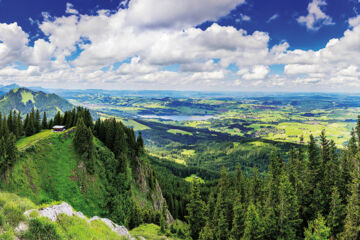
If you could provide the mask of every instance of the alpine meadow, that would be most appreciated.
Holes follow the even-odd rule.
[[[302,240],[360,240],[360,0],[180,0],[92,0],[88,1],[72,0],[0,0],[0,240]]]

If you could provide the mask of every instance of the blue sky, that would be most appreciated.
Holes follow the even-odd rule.
[[[360,0],[271,0],[224,0],[220,3],[216,0],[181,1],[169,0],[80,0],[76,1],[14,0],[0,0],[0,80],[3,84],[16,82],[23,85],[36,85],[69,88],[146,89],[202,90],[273,91],[358,91],[360,87],[360,73],[359,48],[355,42],[359,38]]]

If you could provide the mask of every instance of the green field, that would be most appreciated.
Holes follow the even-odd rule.
[[[19,140],[16,145],[19,150],[23,150],[28,147],[32,145],[41,140],[56,134],[59,134],[50,130],[42,130],[41,132],[36,134],[29,137],[23,137],[20,139]]]
[[[269,151],[282,149],[287,152],[291,144],[299,144],[301,136],[307,144],[310,134],[314,135],[317,141],[322,130],[326,131],[327,137],[335,142],[336,146],[341,149],[345,147],[360,110],[360,96],[327,94],[285,94],[264,96],[222,97],[207,96],[190,98],[186,97],[169,97],[165,95],[160,97],[122,96],[106,96],[86,94],[78,95],[72,96],[70,101],[92,108],[105,118],[114,117],[124,122],[124,124],[142,132],[148,151],[154,156],[189,166],[196,166],[207,167],[213,170],[218,170],[221,165],[225,165],[231,170],[235,169],[235,164],[241,164],[244,169],[250,169],[254,166],[268,165],[262,159],[269,155]],[[251,153],[252,146],[256,146],[256,151]],[[244,144],[252,141],[252,145]],[[235,141],[239,145],[232,145]]]

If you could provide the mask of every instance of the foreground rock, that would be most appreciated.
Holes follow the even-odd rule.
[[[123,226],[118,225],[113,222],[109,219],[105,218],[101,218],[96,216],[90,219],[86,217],[80,212],[78,212],[74,211],[70,205],[64,202],[59,205],[55,205],[37,210],[35,209],[29,210],[24,213],[28,218],[32,212],[36,211],[38,212],[40,217],[46,217],[50,219],[51,221],[55,222],[57,219],[58,215],[63,214],[72,217],[72,216],[76,216],[84,219],[90,222],[97,220],[99,220],[105,223],[111,230],[115,232],[120,236],[124,236],[130,239],[132,239],[130,234],[128,230]],[[23,226],[18,226],[19,230],[22,231],[19,229],[27,229],[27,227]]]

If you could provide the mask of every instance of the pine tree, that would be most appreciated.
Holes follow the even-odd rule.
[[[47,116],[45,111],[43,114],[42,122],[41,127],[42,125],[42,129],[48,129]]]
[[[55,125],[61,125],[62,123],[62,117],[60,111],[58,111],[54,118],[53,123]]]
[[[335,236],[343,231],[343,224],[345,216],[345,209],[341,199],[340,196],[339,192],[336,186],[333,189],[331,197],[330,210],[329,214],[327,218],[328,226],[329,226],[331,230],[331,234],[334,238]]]
[[[352,178],[353,178],[351,186],[351,191],[346,208],[346,215],[343,236],[342,234],[342,238],[346,240],[355,239],[360,239],[360,155],[357,153],[354,164],[354,168],[352,174]]]
[[[236,191],[239,197],[240,197],[240,201],[243,205],[247,201],[247,197],[248,197],[246,193],[246,185],[247,185],[245,176],[244,176],[240,166],[239,164],[236,169],[236,184],[235,182],[236,187]]]
[[[144,144],[142,134],[140,131],[137,138],[136,149],[137,149],[137,153],[138,155],[144,152]]]
[[[16,139],[15,135],[11,133],[7,138],[6,141],[6,163],[6,167],[9,168],[13,166],[17,159],[17,153],[18,155],[16,144]]]
[[[204,227],[206,218],[205,217],[205,204],[201,198],[200,194],[199,183],[195,182],[194,181],[191,191],[190,198],[190,202],[188,203],[186,207],[188,212],[188,216],[186,216],[186,218],[190,226],[191,237],[194,239],[198,239],[200,231]]]
[[[85,162],[85,164],[89,173],[93,173],[94,171],[93,147],[93,137],[91,129],[87,127],[86,126],[83,121],[82,118],[80,118],[77,125],[74,138],[73,140],[75,148],[80,155],[81,155]]]
[[[326,221],[322,215],[318,215],[318,216],[315,220],[310,222],[308,227],[309,228],[305,229],[305,240],[325,240],[329,239],[330,235],[330,228],[326,226]]]
[[[19,138],[23,135],[23,124],[21,118],[21,114],[22,113],[18,112],[17,118],[16,121],[17,128],[16,126],[17,131],[16,133],[16,137]]]
[[[299,209],[298,200],[294,190],[286,174],[285,174],[280,178],[279,195],[279,203],[277,207],[278,214],[278,230],[279,228],[278,238],[283,239],[296,239],[297,233],[300,229],[299,228],[301,221],[299,217]]]
[[[199,239],[204,240],[211,240],[215,239],[215,224],[214,213],[216,204],[216,200],[214,194],[214,192],[211,192],[209,197],[206,210],[206,214],[205,219],[206,217],[206,222],[205,227],[201,230],[200,234]]]
[[[234,215],[231,233],[231,239],[234,240],[241,239],[244,233],[245,214],[245,210],[242,204],[240,199],[238,198],[235,203],[234,206]]]
[[[31,114],[26,116],[26,120],[25,120],[27,123],[25,127],[25,132],[26,136],[30,136],[34,134],[35,134],[34,120],[32,116],[31,118]]]
[[[244,225],[245,225],[243,237],[240,239],[245,240],[254,240],[263,239],[264,231],[263,223],[260,216],[259,211],[253,203],[250,203],[248,207],[245,221]]]
[[[34,125],[35,131],[36,133],[40,132],[41,128],[41,122],[40,113],[38,109],[37,109],[35,114],[35,118]]]
[[[322,170],[323,172],[321,159],[319,155],[319,151],[314,138],[311,134],[310,137],[310,141],[308,145],[308,157],[309,159],[308,164],[308,168],[309,174],[307,175],[309,179],[308,178],[309,186],[309,209],[308,213],[310,214],[309,219],[314,219],[317,215],[317,213],[323,211],[322,192],[322,188],[321,183],[323,179],[322,175],[323,177]]]
[[[225,167],[222,167],[221,172],[221,176],[218,185],[218,192],[214,215],[216,231],[216,235],[217,239],[228,239],[230,230],[231,232],[232,225],[233,213],[232,198],[233,194],[231,194],[229,177]]]
[[[251,201],[254,203],[255,203],[260,200],[262,188],[261,185],[261,181],[259,177],[258,169],[255,166],[253,169],[253,175],[251,179],[250,178],[249,195],[249,201]]]

